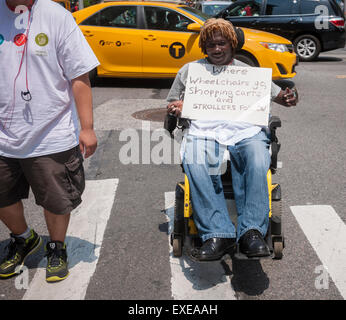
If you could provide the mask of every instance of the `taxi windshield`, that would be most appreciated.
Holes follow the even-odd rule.
[[[204,22],[211,17],[209,15],[204,13],[197,9],[191,7],[185,6],[179,6],[179,10],[180,9],[187,12],[192,15],[196,17]]]

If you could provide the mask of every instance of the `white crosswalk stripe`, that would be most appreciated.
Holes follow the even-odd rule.
[[[42,260],[23,298],[24,300],[41,299],[77,300],[84,299],[90,279],[95,271],[99,256],[104,233],[112,208],[118,184],[118,179],[109,179],[105,180],[98,180],[86,181],[86,187],[82,197],[83,203],[72,213],[66,241],[68,248],[68,255],[70,276],[64,281],[52,285],[45,282],[45,271],[46,259]]]
[[[172,295],[175,300],[229,300],[236,300],[235,293],[232,289],[229,276],[225,274],[225,270],[219,261],[204,263],[196,263],[185,257],[177,258],[173,257],[172,248],[170,245],[170,263],[172,276],[171,281]],[[172,222],[174,207],[174,202],[175,192],[165,192],[165,208],[168,218]]]
[[[64,281],[51,285],[45,282],[45,269],[46,259],[42,260],[23,298],[28,300],[35,299],[57,299],[62,300],[74,299],[78,300],[84,299],[91,277],[95,273],[105,230],[113,205],[119,181],[114,179],[87,181],[82,203],[71,216],[71,220],[66,241],[69,249],[69,262],[71,275]],[[346,263],[346,225],[331,206],[321,206],[308,205],[304,206],[291,206],[290,209],[307,239],[314,249],[324,268],[344,299],[346,299],[346,275],[344,271]],[[173,257],[171,245],[169,255],[171,271],[171,294],[175,300],[236,300],[236,294],[231,285],[231,276],[227,274],[223,266],[219,261],[206,263],[195,263],[185,256],[178,258]],[[165,202],[165,211],[171,229],[173,220],[175,192],[165,192],[164,196]]]
[[[320,260],[342,296],[345,300],[346,298],[346,226],[332,207],[327,205],[307,205],[303,206],[291,206],[290,208],[299,225],[304,232],[308,240],[311,244]]]

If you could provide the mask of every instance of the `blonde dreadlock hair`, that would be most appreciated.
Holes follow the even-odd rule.
[[[199,46],[204,54],[206,54],[206,43],[207,39],[212,39],[215,32],[220,32],[222,36],[226,38],[230,42],[233,52],[234,52],[237,46],[238,42],[237,35],[231,22],[225,20],[221,18],[211,18],[206,21],[201,29],[200,33]]]

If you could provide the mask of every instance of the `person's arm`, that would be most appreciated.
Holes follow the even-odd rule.
[[[86,159],[90,156],[95,152],[97,145],[97,139],[94,131],[93,124],[92,94],[88,72],[72,80],[72,89],[76,105],[77,112],[79,117],[81,128],[79,139],[79,143],[81,152]]]
[[[185,85],[183,81],[182,80],[182,73],[184,69],[186,73],[187,67],[186,69],[185,66],[181,69],[180,69],[176,76],[171,88],[167,97],[168,104],[167,107],[167,113],[169,113],[177,117],[180,117],[181,115],[183,104],[183,98],[185,90]]]

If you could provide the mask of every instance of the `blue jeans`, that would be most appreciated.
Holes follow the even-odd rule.
[[[183,155],[183,166],[190,183],[190,193],[196,226],[203,241],[214,237],[239,239],[245,232],[251,229],[256,229],[264,236],[267,231],[269,220],[269,200],[267,178],[267,173],[270,167],[269,138],[265,132],[261,131],[257,135],[243,140],[233,146],[221,145],[215,140],[189,135],[185,137],[185,151]],[[232,181],[238,215],[237,222],[237,231],[231,221],[224,196],[220,172],[223,159],[226,148],[230,152]]]

